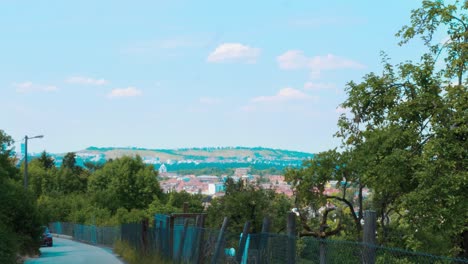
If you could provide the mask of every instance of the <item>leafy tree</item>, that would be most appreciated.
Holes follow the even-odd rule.
[[[14,165],[14,161],[11,156],[13,152],[12,148],[13,140],[2,130],[0,130],[0,205],[0,242],[0,261],[3,263],[15,263],[17,254],[38,254],[40,231],[40,216],[33,196],[23,188],[22,184],[17,179],[18,171]]]
[[[168,195],[168,199],[167,204],[173,207],[181,209],[183,208],[185,202],[189,203],[188,204],[188,209],[190,213],[199,213],[203,212],[204,208],[202,203],[203,197],[203,195],[199,194],[192,194],[185,192],[187,191],[182,191],[180,192],[170,192]]]
[[[46,151],[44,151],[40,154],[42,155],[37,159],[41,164],[43,168],[47,170],[55,167],[55,161],[51,156],[47,155]]]
[[[88,161],[84,163],[85,168],[89,171],[91,172],[95,172],[96,170],[101,169],[104,165],[104,163],[96,163]]]
[[[13,155],[13,151],[12,147],[14,142],[13,143],[13,139],[2,130],[0,128],[0,179],[12,179],[17,177],[17,169],[13,165],[13,161],[12,157]]]
[[[157,174],[153,166],[144,164],[142,158],[138,156],[136,158],[124,157],[116,159],[111,162],[107,162],[102,169],[98,170],[91,175],[88,186],[88,193],[93,194],[93,199],[98,206],[103,208],[107,208],[114,213],[117,209],[121,207],[128,210],[135,209],[145,209],[156,198],[162,198],[162,193],[157,178]]]
[[[361,230],[361,220],[363,217],[363,190],[364,186],[354,165],[354,161],[350,158],[349,153],[340,153],[335,150],[331,150],[319,153],[312,159],[304,161],[302,168],[290,168],[285,171],[285,179],[292,184],[295,194],[295,203],[302,227],[299,236],[311,236],[323,238],[335,235],[346,229],[344,224],[342,212],[347,213],[347,217],[352,220],[352,226],[351,230],[358,238]],[[334,195],[325,194],[325,189],[331,180],[339,182],[336,187],[340,189],[341,193]],[[339,220],[337,224],[332,224],[334,219],[328,219],[332,211],[338,211],[338,214],[334,213]],[[355,198],[353,188],[358,195]]]
[[[350,152],[351,156],[360,160],[359,171],[361,179],[373,190],[373,207],[378,210],[383,231],[380,238],[382,242],[388,241],[390,222],[404,223],[412,230],[433,230],[447,234],[446,243],[453,243],[453,254],[460,250],[466,255],[468,245],[463,249],[459,247],[460,241],[467,236],[467,225],[468,213],[464,209],[468,204],[467,197],[463,190],[467,189],[468,176],[466,171],[467,163],[467,91],[468,80],[464,75],[467,65],[468,19],[465,11],[468,5],[458,3],[446,5],[441,1],[423,1],[422,7],[413,11],[411,25],[403,27],[398,36],[402,37],[402,45],[419,34],[429,48],[428,52],[422,55],[420,62],[406,62],[393,66],[384,55],[383,64],[383,72],[379,74],[371,73],[365,76],[361,83],[350,82],[346,89],[348,97],[342,106],[350,110],[349,114],[342,115],[338,123],[340,129],[336,135],[342,139],[344,149]],[[424,239],[429,236],[412,236],[408,233],[405,239],[407,247],[418,250],[425,250],[434,252],[434,248],[423,247],[426,243],[410,243],[411,240]],[[433,43],[432,38],[440,28],[446,28],[450,41],[442,45]],[[446,67],[440,70],[436,68],[436,61],[445,54]],[[391,215],[396,215],[399,221],[387,221]],[[456,83],[452,84],[453,77],[457,79]]]
[[[226,187],[225,196],[219,198],[213,199],[207,210],[208,216],[207,222],[209,226],[218,227],[222,222],[224,217],[229,217],[230,220],[229,229],[239,233],[242,229],[246,221],[251,221],[251,232],[254,233],[260,232],[262,223],[264,217],[268,216],[273,219],[279,221],[274,221],[272,227],[272,231],[279,231],[284,229],[287,217],[287,213],[291,210],[292,204],[283,196],[275,194],[274,190],[269,190],[262,189],[257,185],[247,184],[242,181],[235,182],[232,178],[228,178],[226,182]]]

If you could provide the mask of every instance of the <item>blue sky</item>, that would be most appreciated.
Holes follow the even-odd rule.
[[[29,151],[63,152],[80,150],[90,146],[134,146],[152,148],[168,148],[214,146],[259,146],[313,152],[317,152],[338,146],[339,142],[333,138],[338,117],[342,110],[337,106],[345,100],[344,86],[350,80],[359,81],[366,72],[380,71],[380,51],[386,51],[394,62],[417,58],[423,48],[417,41],[400,48],[394,35],[403,24],[408,24],[411,9],[418,8],[421,2],[404,0],[384,1],[191,1],[0,1],[0,96],[3,108],[0,112],[0,126],[18,142],[25,136],[44,135],[44,139],[36,139],[29,144]]]

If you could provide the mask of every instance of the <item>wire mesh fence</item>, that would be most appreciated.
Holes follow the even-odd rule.
[[[120,227],[99,227],[92,225],[85,225],[63,222],[54,222],[49,225],[50,231],[53,233],[71,236],[76,240],[87,243],[97,245],[95,244],[111,247],[113,246],[115,242],[121,238],[121,232]]]
[[[51,232],[73,236],[77,240],[93,244],[112,246],[116,241],[121,240],[126,242],[142,254],[157,255],[176,263],[231,263],[242,264],[259,263],[278,264],[289,263],[306,264],[345,263],[408,264],[412,263],[449,264],[457,264],[468,263],[468,259],[450,258],[367,244],[359,242],[338,240],[320,239],[309,237],[298,238],[282,234],[263,233],[247,234],[243,241],[241,233],[222,232],[218,230],[199,227],[194,219],[189,219],[185,226],[185,219],[174,221],[173,227],[167,219],[160,216],[151,225],[147,222],[126,224],[116,227],[99,227],[68,223],[55,222],[49,225]]]

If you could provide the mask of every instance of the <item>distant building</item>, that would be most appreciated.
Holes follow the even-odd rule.
[[[250,168],[236,168],[235,171],[234,175],[238,177],[241,177],[248,174],[250,172]]]
[[[211,195],[216,194],[216,193],[225,191],[225,187],[223,183],[212,183],[208,184],[208,190],[207,194]]]
[[[160,175],[165,175],[167,173],[167,169],[165,165],[164,166],[164,162],[159,168],[158,172],[159,172]]]

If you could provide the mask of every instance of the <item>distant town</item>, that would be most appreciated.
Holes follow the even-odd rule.
[[[148,149],[131,147],[123,148],[105,148],[91,147],[76,152],[76,164],[85,168],[87,163],[102,164],[108,160],[124,156],[140,156],[144,163],[153,165],[159,173],[159,180],[161,187],[165,192],[182,191],[193,194],[202,194],[214,197],[224,196],[226,178],[230,177],[235,181],[243,181],[247,183],[258,183],[261,188],[268,189],[273,189],[278,193],[282,193],[288,196],[293,196],[292,188],[284,179],[283,170],[288,167],[299,167],[305,159],[313,158],[314,154],[301,152],[257,147],[253,148],[243,147],[189,148],[169,150],[165,149]],[[65,153],[48,153],[55,161],[55,166],[60,167]],[[332,183],[327,186],[326,192],[333,193],[339,191],[335,187],[336,183]],[[39,157],[42,153],[28,153],[29,158]],[[17,154],[18,161],[23,159],[24,155],[23,150]],[[215,173],[204,173],[210,171]]]

